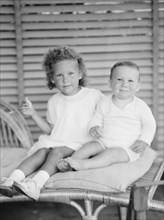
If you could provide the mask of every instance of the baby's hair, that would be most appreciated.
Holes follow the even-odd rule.
[[[140,72],[138,65],[133,62],[129,61],[121,61],[116,63],[115,63],[111,69],[110,74],[110,79],[112,79],[113,74],[114,70],[118,67],[125,66],[133,68],[137,70],[138,70],[139,74]]]
[[[46,55],[43,62],[43,67],[46,73],[47,81],[47,85],[49,89],[57,88],[56,87],[56,86],[53,79],[54,75],[53,66],[61,61],[68,60],[73,60],[77,61],[78,67],[81,74],[82,72],[82,79],[79,80],[79,85],[81,86],[85,86],[86,84],[86,68],[83,60],[81,56],[74,50],[68,47],[64,46],[62,47],[60,47],[52,49],[52,50],[50,49]]]

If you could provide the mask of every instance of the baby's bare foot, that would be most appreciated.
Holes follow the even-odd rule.
[[[81,170],[86,169],[84,165],[84,161],[79,159],[75,159],[71,157],[68,157],[66,160],[67,162],[70,166],[71,167],[75,170]]]
[[[57,165],[58,169],[62,172],[71,171],[72,169],[69,164],[66,160],[67,159],[60,159],[59,161],[58,159]]]

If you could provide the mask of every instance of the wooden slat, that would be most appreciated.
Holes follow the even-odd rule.
[[[9,7],[2,7],[1,5],[1,14],[14,14],[14,10],[13,7],[7,6]]]
[[[14,15],[7,15],[9,14],[6,15],[0,14],[0,22],[3,23],[9,23],[10,22],[14,24]],[[1,8],[1,10],[2,10],[2,9]]]
[[[11,31],[15,30],[14,25],[10,23],[5,24],[7,23],[3,24],[1,24],[1,31],[5,31],[8,30],[6,31],[13,30]]]
[[[24,98],[24,84],[23,77],[24,79],[23,72],[23,59],[22,42],[22,32],[21,15],[21,10],[20,1],[18,0],[14,0],[15,14],[15,21],[16,37],[16,41],[17,61],[17,65],[18,83],[18,99],[19,107],[20,107]]]
[[[88,45],[84,47],[85,46],[74,46],[73,48],[80,52],[81,53],[95,53],[107,52],[105,53],[113,52],[117,52],[117,53],[126,51],[130,52],[133,51],[140,52],[141,50],[146,51],[151,51],[152,49],[151,45],[148,43],[144,43],[146,44],[125,44],[120,47],[119,45],[102,45],[88,46]],[[38,55],[47,53],[48,49],[53,48],[51,47],[41,47],[37,48],[31,47],[27,47],[29,48],[24,48],[24,49],[23,53],[27,55],[33,54],[38,54]]]
[[[39,0],[41,1],[35,0],[23,0],[21,1],[25,4],[33,4],[37,5],[38,4],[47,5],[52,4],[50,5],[54,4],[54,0]],[[76,0],[72,1],[68,0],[62,0],[62,3],[61,0],[55,0],[55,4],[62,4],[66,3],[72,5],[76,3],[85,3],[85,0]],[[85,4],[92,4],[90,3],[96,4],[102,2],[99,0],[87,0],[87,3]],[[103,2],[109,4],[109,3],[113,3],[113,0],[103,0]],[[121,1],[125,3],[128,2],[130,1],[128,0],[123,0]],[[120,3],[120,0],[115,0],[115,3]],[[137,2],[143,2],[143,0],[137,0]],[[136,3],[136,0],[131,0],[131,2],[135,1]],[[6,0],[2,0],[3,2]]]
[[[158,23],[159,19],[158,10],[158,2],[157,0],[153,0],[153,112],[156,120],[158,123],[158,91],[159,77],[158,73],[159,69],[158,57],[159,51],[159,28]],[[157,146],[157,137],[156,135],[153,141],[154,146]]]
[[[122,10],[126,11],[131,10],[142,10],[147,9],[151,10],[151,5],[149,2],[148,4],[144,2],[138,3],[131,3],[123,4],[125,3],[115,4],[104,4],[102,3],[98,5],[94,4],[90,5],[79,5],[81,4],[73,5],[56,5],[54,0],[54,8],[53,5],[47,6],[36,6],[34,5],[22,8],[22,13],[26,14],[33,13],[39,13],[48,12],[52,13],[55,12],[53,11],[62,13],[67,12],[78,11],[82,13],[83,12],[101,12],[103,11],[104,13],[108,11],[110,12],[114,11],[118,11],[118,7],[120,11]],[[72,10],[72,6],[73,8],[75,10]]]
[[[121,36],[121,35],[125,36],[138,34],[142,35],[144,34],[149,36],[151,31],[151,29],[147,27],[146,28],[142,27],[141,28],[137,28],[131,29],[127,28],[113,29],[112,31],[107,29],[99,30],[101,29],[93,30],[95,29],[91,30],[72,30],[68,29],[67,31],[61,30],[50,30],[45,32],[41,31],[37,31],[31,32],[30,31],[24,32],[22,34],[23,38],[41,38],[39,37],[46,38],[50,38],[55,37],[55,38],[59,37],[62,38],[61,36],[63,36],[63,38],[69,37],[80,37],[101,36],[110,36],[108,37],[115,35]]]
[[[122,20],[120,21],[101,21],[89,22],[89,20],[86,24],[86,22],[76,22],[76,23],[72,21],[63,23],[59,22],[50,23],[48,22],[38,23],[40,24],[35,23],[29,24],[31,23],[25,23],[22,25],[22,29],[27,31],[30,30],[42,30],[59,29],[57,30],[64,29],[72,29],[70,30],[77,29],[82,29],[80,28],[86,29],[90,28],[91,29],[101,29],[101,30],[105,28],[109,29],[112,28],[124,28],[128,27],[132,28],[139,27],[151,27],[151,20],[129,20],[125,22],[126,21]],[[13,30],[13,25],[9,24],[8,25],[4,24],[3,26],[2,24],[2,30],[7,30],[7,28]]]
[[[110,54],[112,53],[103,53],[105,52],[97,53],[82,53],[83,58],[87,63],[87,61],[112,60],[116,61],[117,60],[126,60],[124,59],[139,60],[147,59],[151,60],[152,56],[152,55],[151,51],[138,51],[137,53],[134,51],[128,52],[124,51],[123,53],[117,53],[117,52]],[[41,65],[43,59],[43,55],[38,55],[36,56],[32,55],[30,56],[24,56],[24,63],[36,63]],[[162,52],[158,55],[162,58]],[[38,74],[40,73],[36,73],[36,77]]]
[[[68,21],[66,22],[71,21],[98,21],[109,20],[107,21],[114,20],[119,20],[144,19],[151,19],[152,17],[151,12],[147,12],[140,12],[118,13],[112,14],[114,13],[104,14],[105,13],[93,14],[70,14],[42,14],[44,15],[38,14],[32,14],[28,15],[24,14],[22,16],[22,21],[25,22],[36,21],[34,22],[49,21],[49,22],[56,21],[63,21],[61,22]]]
[[[5,32],[1,32],[0,37],[0,39],[15,39],[15,33],[13,32],[9,32],[5,31],[7,32],[3,31]]]
[[[17,96],[18,95],[17,88],[18,87],[14,88],[5,88],[1,89],[1,97],[4,96],[11,96],[9,95],[13,96]]]
[[[88,62],[86,60],[86,66],[89,68],[109,68],[113,65],[114,65],[115,62],[108,60],[103,60],[101,61],[96,61],[98,62],[93,61],[92,63],[92,61]],[[28,63],[30,64],[24,64],[24,69],[25,71],[30,70],[42,70],[42,68],[41,64],[38,63],[38,64],[33,63],[35,64]],[[143,60],[137,60],[139,61],[135,60],[135,61],[137,64],[138,65],[142,68],[144,66],[152,66],[152,64],[150,60],[148,58],[147,60],[145,59]]]
[[[13,0],[1,0],[0,2],[0,6],[5,5],[5,6],[12,5],[14,4]]]
[[[4,72],[6,73],[2,72],[0,75],[0,80],[17,80],[17,76],[16,73],[12,72]]]

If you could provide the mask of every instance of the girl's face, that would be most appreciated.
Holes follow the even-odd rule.
[[[120,66],[115,69],[112,75],[112,79],[110,79],[110,85],[112,90],[115,97],[119,99],[130,99],[138,92],[140,88],[139,77],[139,72],[138,70],[131,67],[125,66]]]
[[[74,60],[63,60],[53,66],[54,77],[54,81],[56,85],[56,86],[64,95],[71,96],[77,93],[80,89],[79,84],[79,80],[82,79],[82,75],[79,71],[78,65],[76,61]]]

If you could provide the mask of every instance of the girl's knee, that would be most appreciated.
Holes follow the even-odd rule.
[[[66,148],[68,147],[54,147],[56,148],[51,148],[51,150],[49,154],[52,156],[50,157],[59,158],[59,159],[65,157],[66,157],[73,153],[74,151],[71,149]]]
[[[50,156],[51,154],[53,158],[54,156],[57,157],[58,156],[59,158],[62,154],[60,147],[54,147],[56,148],[51,148],[50,153],[49,151]]]
[[[42,149],[38,149],[35,153],[36,154],[39,156],[44,156],[45,158],[50,150],[49,148],[40,148]]]

